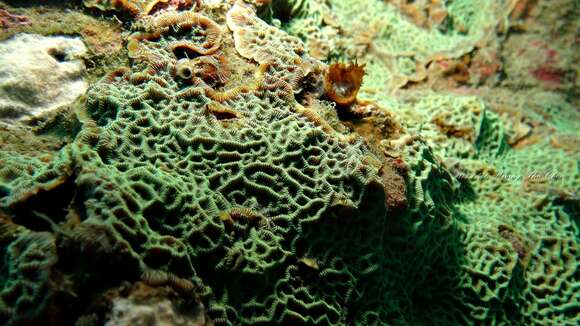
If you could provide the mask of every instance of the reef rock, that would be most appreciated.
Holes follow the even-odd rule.
[[[145,325],[168,326],[188,325],[195,326],[202,326],[206,324],[203,314],[197,316],[187,316],[179,314],[175,309],[170,301],[164,300],[154,304],[138,304],[126,299],[117,299],[113,305],[113,310],[109,320],[107,321],[106,326],[121,325]]]
[[[80,39],[60,36],[54,36],[48,37],[30,34],[20,34],[9,40],[0,43],[0,65],[2,69],[0,73],[0,119],[8,122],[38,115],[70,103],[86,91],[87,83],[83,80],[84,64],[80,57],[86,52],[86,48]]]

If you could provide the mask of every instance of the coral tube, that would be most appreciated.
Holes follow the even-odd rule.
[[[334,101],[339,106],[345,107],[351,105],[356,101],[356,97],[361,86],[364,74],[364,65],[359,65],[355,63],[351,64],[335,63],[329,67],[325,77],[324,87],[325,95],[328,99]]]

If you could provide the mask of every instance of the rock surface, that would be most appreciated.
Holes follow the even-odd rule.
[[[80,57],[86,52],[86,48],[80,39],[60,36],[48,37],[30,34],[20,34],[9,40],[0,43],[0,64],[3,68],[0,72],[0,119],[9,122],[39,115],[70,103],[86,91],[87,85],[83,79],[84,64]]]

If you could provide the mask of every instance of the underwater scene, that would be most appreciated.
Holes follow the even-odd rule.
[[[0,326],[338,325],[369,326],[495,325],[580,326],[580,1],[574,0],[4,0],[0,0]]]

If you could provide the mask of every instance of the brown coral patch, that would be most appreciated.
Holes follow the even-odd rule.
[[[166,3],[170,0],[112,0],[109,6],[103,5],[102,2],[97,0],[98,1],[85,1],[85,5],[89,7],[96,7],[102,10],[114,9],[127,12],[134,16],[141,16],[146,15],[150,13],[152,9],[160,3]]]
[[[237,111],[232,109],[224,106],[216,102],[211,102],[207,104],[206,108],[208,113],[212,115],[218,120],[229,120],[238,118],[242,115]]]
[[[135,17],[140,17],[148,15],[160,9],[172,7],[176,9],[181,8],[190,8],[193,4],[193,0],[180,0],[176,1],[162,0],[112,0],[108,1],[100,0],[84,0],[85,7],[96,8],[103,11],[115,10],[128,13]]]
[[[206,96],[213,100],[217,102],[222,103],[226,101],[231,100],[237,97],[241,94],[253,92],[255,91],[264,85],[265,74],[270,66],[268,63],[260,65],[255,73],[255,80],[247,83],[247,84],[237,86],[226,90],[220,91],[214,89],[208,86],[204,87],[204,92]],[[221,72],[224,74],[230,72]]]
[[[202,43],[198,44],[188,41],[177,41],[169,45],[170,49],[178,59],[195,57],[199,55],[210,55],[216,52],[221,45],[222,33],[221,27],[215,22],[209,18],[199,14],[191,12],[184,12],[180,13],[168,12],[155,17],[152,21],[146,23],[150,25],[147,27],[153,31],[148,33],[138,32],[131,35],[128,40],[127,48],[129,52],[129,57],[134,58],[144,55],[146,52],[141,43],[145,40],[150,41],[159,39],[163,35],[167,35],[173,33],[181,33],[184,31],[191,30],[196,27],[200,28],[204,39]]]
[[[141,277],[143,282],[148,285],[153,287],[166,286],[170,286],[170,288],[180,293],[190,293],[194,288],[194,284],[189,280],[176,276],[175,274],[159,270],[146,270]]]
[[[236,207],[219,213],[219,218],[223,223],[225,227],[228,231],[235,231],[235,223],[248,224],[254,224],[258,226],[267,226],[269,222],[268,218],[260,213],[248,208],[242,207]]]
[[[558,148],[571,153],[580,153],[580,136],[572,134],[555,134],[550,139],[550,143],[554,148]]]
[[[201,46],[189,43],[191,50],[203,55],[208,55],[214,53],[219,47],[221,43],[222,31],[220,26],[215,22],[209,18],[202,15],[191,12],[185,12],[181,13],[168,13],[161,15],[154,20],[153,26],[158,29],[163,30],[164,34],[169,32],[169,28],[172,27],[179,31],[186,30],[190,30],[195,27],[199,27],[204,31],[205,41]],[[186,43],[180,42],[173,46],[186,46]]]
[[[389,160],[380,168],[380,174],[383,186],[385,189],[385,202],[389,211],[402,211],[408,206],[408,202],[406,194],[406,184],[401,172],[402,161],[397,158]]]
[[[140,43],[145,40],[150,41],[158,40],[161,35],[158,31],[154,33],[135,33],[131,35],[128,39],[127,44],[128,56],[131,58],[136,58],[144,55],[145,53]]]
[[[221,55],[214,55],[212,56],[205,56],[199,57],[191,61],[192,66],[194,75],[202,80],[206,84],[212,86],[217,86],[225,84],[229,71],[227,65],[225,56]]]
[[[528,260],[529,256],[530,246],[522,237],[518,232],[511,227],[504,224],[498,225],[498,231],[501,236],[511,244],[513,249],[517,254],[521,265],[525,266]]]
[[[402,132],[402,127],[398,121],[394,113],[390,112],[387,108],[381,107],[376,103],[364,100],[359,100],[351,110],[358,119],[354,119],[349,121],[343,121],[343,123],[365,139],[371,148],[378,144],[383,140],[394,139],[400,136]]]
[[[242,57],[255,60],[259,63],[280,59],[287,61],[298,59],[297,56],[302,56],[305,52],[304,46],[298,38],[290,37],[286,34],[260,20],[256,15],[252,8],[241,2],[237,2],[227,13],[226,20],[227,25],[234,35],[234,42],[235,48]],[[273,47],[271,42],[273,38],[277,38],[279,43]]]
[[[144,2],[141,8],[137,8],[139,7],[135,5],[132,7],[137,9],[141,9],[140,13],[138,10],[136,13],[134,9],[131,12],[135,15],[146,15],[150,13],[153,9],[155,7],[161,3],[166,3],[170,0],[152,0]],[[121,0],[120,2],[124,3],[128,5],[132,3],[128,0]]]
[[[515,0],[516,3],[512,10],[510,14],[510,20],[527,19],[525,18],[529,17],[533,9],[538,5],[538,1],[536,0]]]
[[[473,143],[475,136],[470,128],[460,128],[456,125],[448,122],[448,117],[452,114],[447,112],[435,116],[432,120],[439,129],[448,136],[458,138],[463,138]]]
[[[336,103],[340,106],[348,106],[354,103],[359,90],[361,86],[364,74],[364,65],[359,65],[355,63],[351,64],[335,63],[330,65],[325,76],[324,84],[325,96]]]
[[[409,17],[412,22],[416,25],[423,28],[433,28],[439,26],[444,21],[448,14],[443,1],[437,0],[418,1],[396,0],[387,0],[387,2],[398,8],[402,13]]]
[[[211,99],[217,102],[222,103],[226,101],[231,100],[237,97],[241,94],[253,92],[256,88],[253,86],[247,86],[241,85],[243,86],[239,86],[223,91],[219,91],[215,90],[210,87],[205,87],[204,90],[205,95]]]
[[[315,112],[312,109],[304,107],[300,105],[299,105],[294,109],[303,116],[309,121],[315,125],[319,127],[324,131],[330,134],[336,133],[335,132],[335,131],[329,123]]]

